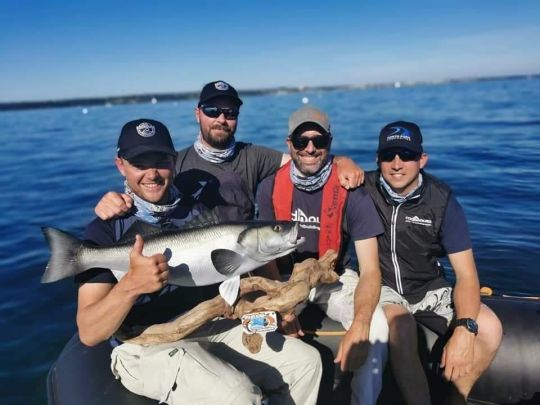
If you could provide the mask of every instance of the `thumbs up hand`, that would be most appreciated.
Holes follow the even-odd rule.
[[[169,269],[166,257],[162,254],[155,254],[151,256],[145,256],[143,253],[144,245],[144,241],[141,235],[136,235],[136,239],[130,254],[130,266],[128,272],[125,277],[130,289],[137,294],[150,293],[157,291],[164,287],[167,283],[169,273]]]

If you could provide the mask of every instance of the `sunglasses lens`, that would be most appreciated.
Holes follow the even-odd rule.
[[[224,114],[225,118],[228,119],[235,119],[238,117],[239,111],[238,109],[232,108],[222,108],[214,106],[201,106],[202,110],[205,115],[211,118],[216,118],[220,116],[222,114]]]
[[[379,153],[379,160],[385,162],[392,162],[397,154],[402,162],[406,162],[413,161],[417,161],[420,159],[420,155],[418,153],[411,151],[407,149],[389,149]]]
[[[311,138],[300,136],[294,136],[290,138],[292,144],[294,148],[298,150],[302,150],[306,148],[311,140],[315,148],[320,149],[327,148],[330,142],[330,137],[326,135],[321,136],[316,136]]]
[[[329,136],[317,136],[313,138],[311,138],[311,140],[316,148],[320,149],[324,148],[327,148],[329,144],[330,138]]]

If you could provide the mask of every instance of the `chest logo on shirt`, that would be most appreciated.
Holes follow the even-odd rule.
[[[202,193],[208,182],[206,181],[199,181],[200,188],[197,190],[193,192],[192,196],[195,200],[199,200]]]
[[[411,223],[424,226],[432,226],[432,220],[430,219],[422,219],[417,216],[412,217],[408,216],[405,216],[405,222],[407,223]]]
[[[291,217],[292,221],[298,222],[300,223],[300,227],[310,229],[320,229],[320,218],[317,216],[307,216],[301,209],[297,208],[294,212],[293,210]]]

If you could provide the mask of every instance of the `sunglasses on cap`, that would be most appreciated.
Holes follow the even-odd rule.
[[[218,118],[222,114],[224,114],[225,119],[232,120],[236,120],[239,114],[239,107],[229,108],[223,108],[215,106],[209,105],[201,105],[200,108],[207,117],[214,118]]]
[[[412,151],[408,149],[398,148],[400,149],[387,149],[379,152],[378,157],[379,161],[386,162],[392,162],[397,154],[402,162],[406,162],[413,161],[418,161],[421,155],[419,153]]]
[[[294,135],[289,138],[292,144],[295,149],[300,151],[306,148],[311,140],[313,143],[314,147],[318,149],[324,149],[328,148],[331,140],[331,136],[327,135],[320,135],[312,137],[308,137],[302,136]]]

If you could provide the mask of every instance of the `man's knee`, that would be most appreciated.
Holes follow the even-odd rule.
[[[404,312],[393,314],[393,316],[389,317],[389,328],[390,338],[391,342],[395,344],[397,343],[401,345],[415,345],[417,337],[417,324],[415,320],[411,314],[405,311]]]
[[[501,344],[503,331],[502,325],[499,319],[493,311],[485,305],[482,305],[477,319],[478,327],[478,340],[488,354],[494,355]]]
[[[374,311],[371,322],[370,329],[369,339],[371,343],[381,342],[384,343],[388,342],[389,331],[389,327],[387,319],[381,307],[377,306]]]
[[[322,375],[322,363],[320,355],[318,351],[313,347],[299,340],[297,341],[302,344],[297,346],[294,350],[294,354],[292,359],[297,363],[298,367],[302,367],[304,368],[314,375]]]

